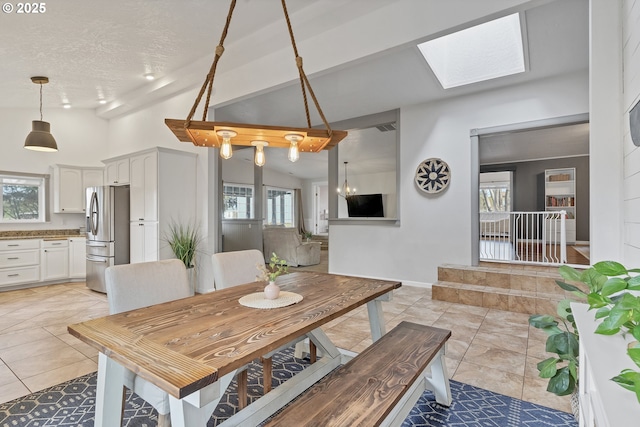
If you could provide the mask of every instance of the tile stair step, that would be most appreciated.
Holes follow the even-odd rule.
[[[486,264],[475,267],[459,265],[445,264],[438,267],[438,281],[461,283],[474,286],[488,287],[511,290],[525,291],[563,295],[565,293],[555,282],[562,278],[557,271],[558,267],[538,266],[526,266],[510,264],[504,264],[511,267],[502,267],[486,266],[487,262],[482,264]]]
[[[558,301],[568,296],[564,294],[537,292],[537,291],[518,290],[485,286],[471,285],[462,283],[443,281],[439,281],[432,285],[432,299],[442,301],[469,305],[527,314],[546,314],[555,315]],[[571,294],[572,299],[576,298]]]

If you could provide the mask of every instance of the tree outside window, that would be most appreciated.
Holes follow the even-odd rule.
[[[0,198],[2,199],[1,208],[0,222],[44,222],[45,218],[45,178],[38,178],[29,176],[11,175],[0,175]]]

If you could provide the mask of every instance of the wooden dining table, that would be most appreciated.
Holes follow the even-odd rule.
[[[393,290],[401,286],[401,282],[322,273],[296,272],[278,277],[277,283],[283,291],[296,293],[304,298],[299,302],[285,307],[269,309],[250,308],[238,303],[241,297],[263,291],[264,283],[256,282],[100,318],[67,326],[70,333],[99,351],[95,426],[120,426],[123,379],[127,368],[169,394],[172,426],[205,426],[236,373],[252,361],[275,351],[303,337],[308,337],[321,352],[322,358],[227,419],[222,426],[259,424],[324,376],[353,356],[338,349],[321,329],[323,325],[366,304],[370,323],[372,340],[377,341],[385,332],[382,302],[390,300]]]

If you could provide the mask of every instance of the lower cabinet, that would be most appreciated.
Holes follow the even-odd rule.
[[[81,237],[68,238],[69,246],[69,278],[74,279],[84,279],[86,276],[86,238]]]
[[[36,239],[32,240],[8,240],[0,241],[0,287],[12,286],[27,283],[40,281],[40,240]]]
[[[42,281],[65,279],[69,278],[69,245],[68,240],[56,240],[48,241],[46,240],[42,242]]]
[[[159,226],[158,222],[132,222],[130,225],[130,263],[134,263],[154,261],[158,261],[159,240],[158,242]]]

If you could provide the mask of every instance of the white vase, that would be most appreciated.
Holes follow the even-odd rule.
[[[270,281],[267,286],[265,286],[264,290],[264,294],[266,299],[273,300],[278,298],[280,293],[280,289],[278,285],[276,285],[274,281]]]

